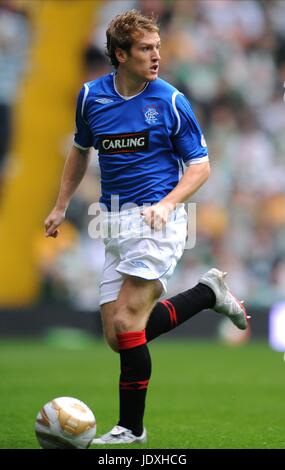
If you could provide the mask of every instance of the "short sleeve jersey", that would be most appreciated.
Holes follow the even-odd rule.
[[[168,194],[178,183],[182,173],[182,162],[187,165],[201,163],[208,160],[208,151],[202,132],[189,102],[184,95],[167,82],[159,78],[147,84],[143,91],[132,97],[128,98],[121,96],[116,89],[115,74],[112,73],[85,84],[79,93],[76,112],[76,130],[74,138],[74,145],[82,150],[92,147],[98,150],[99,162],[101,174],[101,202],[111,211],[111,196],[118,198],[120,207],[128,202],[139,205],[156,203]]]

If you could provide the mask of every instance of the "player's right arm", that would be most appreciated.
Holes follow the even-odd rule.
[[[89,90],[89,89],[86,83],[80,91],[77,101],[76,112],[76,128],[74,138],[74,144],[71,148],[67,157],[63,172],[59,194],[55,206],[45,221],[45,236],[56,238],[60,232],[57,229],[64,219],[67,208],[72,197],[75,191],[79,185],[85,174],[89,163],[90,149],[93,145],[93,138],[87,121],[86,110],[86,102]]]
[[[72,146],[67,157],[63,172],[59,194],[55,205],[51,212],[45,220],[45,236],[56,238],[59,233],[58,228],[64,220],[66,211],[72,196],[82,180],[87,170],[89,162],[89,149],[80,149],[75,146]]]

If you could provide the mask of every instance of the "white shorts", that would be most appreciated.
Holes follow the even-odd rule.
[[[137,207],[115,213],[104,213],[105,230],[109,229],[108,237],[104,238],[105,250],[105,261],[100,288],[100,305],[117,300],[125,275],[131,275],[147,280],[160,280],[165,294],[167,286],[167,282],[173,273],[177,263],[181,257],[185,246],[187,230],[187,216],[184,205],[180,205],[171,215],[170,219],[162,231],[155,231],[146,224],[142,215],[140,215],[141,208]]]

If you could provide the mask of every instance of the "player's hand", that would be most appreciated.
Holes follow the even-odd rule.
[[[55,238],[59,235],[60,231],[58,229],[65,217],[65,211],[54,208],[47,218],[46,219],[44,223],[45,227],[45,236]]]
[[[169,217],[169,216],[173,209],[172,205],[168,203],[159,203],[152,206],[148,207],[141,212],[141,214],[144,218],[145,222],[152,228],[157,231],[162,229],[163,227],[166,223]]]

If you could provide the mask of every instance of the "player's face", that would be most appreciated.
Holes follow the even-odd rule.
[[[146,32],[143,36],[136,40],[134,42],[129,53],[126,57],[125,68],[126,73],[133,78],[144,81],[152,81],[156,79],[158,75],[160,58],[160,38],[158,33]]]

